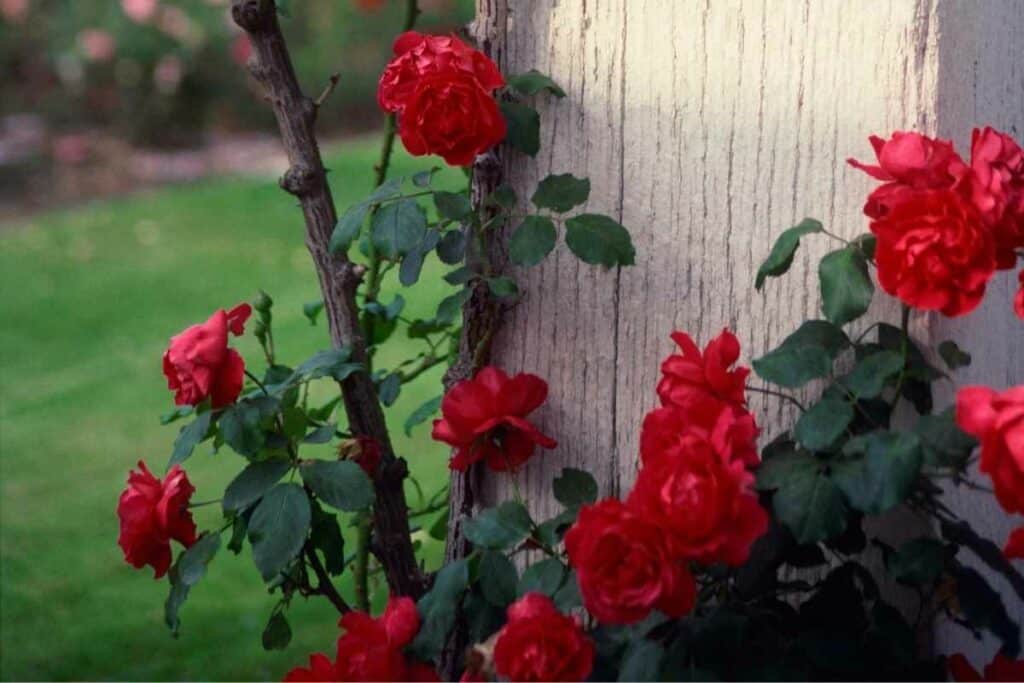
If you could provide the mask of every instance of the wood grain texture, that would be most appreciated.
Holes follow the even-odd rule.
[[[599,477],[602,495],[624,492],[634,480],[640,421],[653,406],[660,359],[672,351],[669,332],[685,329],[703,344],[727,325],[737,331],[748,360],[775,346],[804,318],[818,315],[817,259],[836,245],[825,238],[805,240],[788,275],[755,293],[752,275],[779,233],[805,216],[819,217],[831,231],[851,238],[868,229],[860,208],[873,181],[845,164],[846,157],[873,158],[866,136],[906,128],[955,138],[966,155],[971,126],[988,122],[1021,135],[1024,125],[1024,3],[1013,0],[955,3],[932,0],[816,1],[786,0],[479,0],[479,23],[491,26],[491,44],[506,74],[536,68],[551,75],[569,93],[566,100],[537,99],[542,119],[542,151],[534,161],[520,156],[505,160],[506,176],[523,198],[548,173],[569,171],[590,177],[593,189],[587,209],[620,218],[635,237],[637,265],[617,272],[581,266],[563,247],[541,267],[515,273],[526,296],[496,339],[494,361],[511,371],[533,371],[550,380],[551,399],[538,416],[541,427],[561,440],[558,449],[538,457],[518,474],[518,482],[538,517],[555,512],[549,482],[563,466],[584,464]],[[1010,277],[997,281],[983,310],[960,322],[916,317],[912,331],[923,341],[953,336],[976,353],[970,379],[1000,386],[1024,380],[1024,329],[1009,316]],[[765,437],[771,437],[793,416],[783,404],[753,400]],[[485,504],[508,496],[508,484],[489,476],[481,493]],[[870,318],[898,322],[895,305],[879,296]],[[987,526],[998,515],[965,498],[962,505]],[[954,635],[958,647],[969,637]]]

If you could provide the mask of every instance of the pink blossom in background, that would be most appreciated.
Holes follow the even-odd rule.
[[[194,44],[199,40],[198,29],[185,11],[175,6],[162,6],[157,22],[159,29],[170,37],[184,44]]]
[[[110,61],[116,52],[116,43],[110,33],[101,29],[89,28],[81,31],[78,35],[78,43],[87,61],[99,63]]]
[[[27,16],[29,7],[28,0],[0,0],[0,15],[2,15],[3,19],[9,22],[18,24],[23,23]]]
[[[87,136],[80,134],[67,134],[55,138],[52,143],[52,154],[56,162],[63,165],[75,165],[80,164],[87,160],[89,153],[89,146]]]
[[[247,64],[252,51],[252,46],[247,34],[239,34],[231,43],[230,51],[232,60],[237,64],[243,66]]]
[[[158,62],[154,69],[153,78],[158,91],[165,95],[172,94],[176,91],[184,75],[184,69],[181,59],[175,55],[165,55]]]
[[[137,23],[147,23],[154,17],[159,5],[159,0],[121,0],[121,6],[123,11],[128,18]]]

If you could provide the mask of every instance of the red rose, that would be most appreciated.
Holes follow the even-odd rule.
[[[1018,274],[1019,285],[1019,289],[1014,299],[1014,310],[1017,316],[1023,320],[1024,320],[1024,269]]]
[[[986,285],[995,270],[994,245],[991,232],[984,227],[975,208],[957,192],[950,190],[918,191],[896,204],[881,218],[872,222],[869,229],[878,237],[876,254],[879,282],[885,291],[915,308],[940,311],[949,317],[963,315],[974,309],[982,299]]]
[[[1003,550],[1004,556],[1009,559],[1024,559],[1024,525],[1012,531]]]
[[[436,73],[421,78],[400,117],[399,134],[408,152],[415,156],[434,154],[441,156],[448,164],[455,166],[470,165],[478,155],[502,141],[506,133],[506,124],[494,99],[471,74],[454,71]]]
[[[508,621],[499,634],[494,649],[494,665],[497,673],[508,680],[520,682],[541,681],[584,681],[593,669],[594,647],[576,619],[559,613],[549,598],[539,593],[529,593],[507,608]]]
[[[740,345],[734,334],[725,328],[720,335],[709,342],[702,353],[689,335],[682,332],[674,332],[671,337],[682,350],[682,354],[672,354],[664,360],[661,367],[662,377],[657,386],[657,392],[663,405],[675,405],[683,408],[712,399],[743,407],[746,402],[744,391],[746,378],[751,371],[745,367],[730,368],[740,356]]]
[[[163,370],[168,382],[168,388],[175,392],[175,404],[180,405],[197,405],[211,396],[214,409],[233,403],[242,389],[244,374],[244,361],[234,349],[228,348],[228,332],[238,336],[244,332],[244,324],[252,312],[249,304],[241,304],[228,311],[218,310],[204,323],[191,326],[173,338],[163,357]]]
[[[1024,513],[1024,384],[999,393],[987,387],[979,386],[965,387],[958,392],[956,406],[956,422],[963,430],[979,439],[981,443],[980,469],[992,478],[996,497],[1002,507],[1010,513]]]
[[[689,432],[697,434],[712,445],[715,450],[730,460],[740,460],[748,466],[755,466],[761,461],[756,447],[759,431],[753,415],[742,408],[712,400],[701,403],[692,403],[687,410],[672,406],[652,411],[646,416],[641,433],[641,458],[643,462],[648,454],[658,454],[675,447],[684,427]]]
[[[375,474],[382,457],[382,451],[379,443],[375,438],[363,435],[356,437],[359,453],[354,459],[369,477],[373,478]]]
[[[414,601],[406,597],[392,597],[380,618],[374,618],[363,612],[349,612],[342,616],[338,624],[346,631],[337,641],[336,660],[333,664],[326,655],[318,653],[310,656],[310,668],[295,668],[286,675],[284,681],[437,681],[436,673],[429,666],[407,659],[402,649],[413,640],[420,626],[419,617]]]
[[[694,579],[684,564],[672,557],[662,531],[642,520],[617,499],[607,499],[594,505],[581,508],[576,522],[565,536],[565,545],[571,565],[576,569],[577,579],[585,607],[600,623],[629,624],[645,618],[654,608],[674,617],[680,617],[692,609],[696,595]]]
[[[484,460],[493,471],[503,471],[516,468],[527,460],[533,453],[537,444],[547,449],[556,448],[557,442],[539,431],[526,417],[545,401],[548,389],[546,382],[535,375],[522,373],[510,378],[498,368],[490,366],[484,368],[472,379],[459,382],[445,395],[441,405],[442,419],[434,420],[432,435],[434,439],[449,444],[456,449],[450,464],[451,469],[464,471],[473,463]]]
[[[1024,246],[1024,150],[1009,136],[986,126],[983,130],[975,129],[972,134],[971,167],[975,173],[972,187],[974,203],[994,234],[998,267],[1003,269],[1012,268],[1017,260],[1014,250]]]
[[[195,489],[180,466],[173,466],[162,482],[151,474],[141,459],[138,463],[139,472],[129,471],[127,487],[120,497],[117,508],[120,525],[119,543],[124,553],[125,560],[134,567],[152,566],[157,580],[165,574],[171,563],[170,539],[174,539],[187,548],[196,542],[196,526],[187,505]]]
[[[851,165],[886,183],[871,193],[864,208],[864,213],[873,219],[881,218],[896,204],[910,196],[917,190],[951,188],[968,173],[968,169],[949,141],[935,139],[913,132],[902,132],[896,131],[888,142],[874,135],[869,138],[878,159],[879,166],[867,165],[850,158],[846,161]]]
[[[470,47],[454,36],[429,36],[411,30],[402,34],[395,40],[393,48],[395,57],[387,66],[380,79],[378,90],[378,104],[387,112],[398,112],[404,109],[422,79],[429,75],[442,72],[467,74],[472,77],[487,94],[506,84],[495,63],[481,52]]]
[[[1013,660],[998,652],[991,662],[985,667],[983,676],[972,667],[964,655],[960,654],[955,654],[947,658],[947,665],[954,680],[964,683],[971,683],[984,681],[999,682],[1015,682],[1024,681],[1024,660]]]
[[[718,448],[703,430],[690,428],[678,420],[678,413],[669,407],[653,411],[645,418],[641,439],[642,467],[627,503],[638,515],[669,533],[673,554],[707,564],[722,562],[735,567],[746,561],[752,543],[767,531],[768,517],[752,491],[754,477],[747,469],[744,461]],[[729,420],[728,413],[723,412],[721,420]]]

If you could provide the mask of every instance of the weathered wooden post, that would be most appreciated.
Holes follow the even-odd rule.
[[[773,347],[818,305],[816,273],[806,267],[830,248],[822,239],[802,246],[792,272],[759,294],[753,290],[753,275],[777,234],[806,216],[818,217],[832,232],[851,237],[867,229],[860,209],[870,182],[845,164],[846,156],[870,157],[867,135],[908,128],[949,138],[967,149],[971,127],[989,123],[1022,137],[1024,121],[1024,4],[1015,0],[958,3],[933,0],[822,1],[560,0],[478,0],[477,36],[507,74],[535,68],[551,75],[570,96],[542,109],[542,153],[532,161],[519,156],[504,165],[504,179],[525,192],[548,173],[573,171],[590,177],[593,187],[589,209],[618,216],[635,237],[637,266],[620,271],[599,272],[562,253],[538,268],[516,274],[528,296],[511,314],[494,344],[494,361],[508,369],[538,372],[550,381],[552,399],[539,417],[544,429],[561,440],[560,448],[533,460],[519,474],[519,484],[537,515],[555,512],[549,484],[561,467],[584,464],[599,477],[603,494],[617,494],[633,481],[641,417],[654,405],[658,360],[671,350],[670,331],[680,328],[705,341],[727,325],[737,330],[748,359]],[[913,333],[924,342],[953,337],[976,353],[968,378],[1001,387],[1024,380],[1024,330],[1009,315],[1012,275],[1002,273],[984,307],[963,320],[915,319]],[[1004,518],[966,493],[959,501],[966,514],[1000,537]],[[776,401],[753,402],[766,436],[778,430],[784,409]],[[509,497],[502,477],[484,477],[482,503]],[[972,651],[961,632],[939,634],[940,647]],[[875,314],[899,320],[894,305]],[[1010,609],[1024,610],[1007,592]]]

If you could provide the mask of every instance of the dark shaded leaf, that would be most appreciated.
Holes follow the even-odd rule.
[[[247,507],[258,500],[284,476],[291,468],[291,463],[284,460],[270,460],[259,462],[251,463],[238,474],[226,488],[222,501],[222,506],[225,511],[237,511]]]
[[[504,550],[516,545],[527,538],[531,534],[532,523],[529,513],[523,505],[514,501],[506,501],[498,506],[484,510],[474,517],[465,522],[465,535],[471,542],[480,547],[498,550]]]
[[[546,90],[556,97],[561,98],[566,96],[565,91],[560,87],[549,77],[536,70],[532,69],[524,73],[510,76],[506,79],[509,86],[521,94],[527,96],[536,94],[542,91]]]
[[[190,423],[181,429],[175,441],[171,457],[167,465],[167,469],[183,462],[189,458],[197,445],[208,437],[210,430],[212,411],[207,411],[200,414]]]
[[[422,625],[416,637],[409,647],[410,654],[423,661],[431,661],[437,659],[455,622],[458,607],[469,583],[468,563],[464,560],[458,560],[441,568],[438,572],[430,591],[418,601],[417,606],[421,619]]]
[[[972,359],[971,355],[965,352],[952,340],[947,340],[940,343],[938,347],[938,352],[950,370],[956,370],[960,368],[970,366]]]
[[[536,155],[540,148],[540,117],[535,109],[527,105],[514,102],[503,101],[499,103],[501,112],[507,124],[505,143],[517,150],[532,157]]]
[[[440,239],[436,247],[436,251],[440,260],[447,265],[453,265],[463,261],[465,252],[465,232],[461,229],[453,229],[444,233]]]
[[[253,552],[253,559],[264,580],[269,581],[274,580],[300,552],[304,544],[310,527],[311,515],[309,501],[303,487],[293,483],[280,483],[270,490],[255,509],[249,522],[248,533]]]
[[[581,214],[566,220],[566,243],[570,250],[581,260],[587,263],[608,267],[633,265],[635,261],[635,250],[628,231],[617,222],[607,216],[596,214]]]
[[[364,202],[352,205],[348,208],[338,221],[331,235],[328,248],[331,253],[346,252],[353,240],[357,237],[370,209],[370,205]]]
[[[549,218],[541,216],[526,216],[509,239],[509,256],[511,261],[517,265],[524,266],[533,266],[538,264],[554,249],[557,238],[557,231],[553,223]]]
[[[553,480],[553,490],[555,499],[567,508],[576,508],[583,505],[595,503],[598,496],[598,486],[592,475],[585,471],[572,468],[563,468],[559,476]]]
[[[306,485],[324,502],[338,509],[350,512],[360,511],[367,508],[373,503],[375,495],[372,483],[369,478],[359,465],[351,461],[306,460],[301,464],[299,470]]]
[[[271,616],[262,634],[262,645],[264,649],[268,651],[285,649],[290,642],[292,637],[292,631],[283,611],[277,610]]]
[[[533,204],[539,208],[546,208],[558,213],[564,213],[586,202],[590,193],[590,181],[586,178],[578,178],[570,174],[551,174],[540,181],[535,192],[532,197]]]
[[[413,199],[403,199],[380,207],[371,220],[371,242],[384,259],[396,260],[416,247],[423,240],[426,230],[426,216],[421,206]]]
[[[491,604],[504,609],[517,598],[517,587],[519,579],[515,565],[502,553],[494,551],[485,551],[482,555],[480,561],[480,587],[482,594]]]
[[[881,394],[888,380],[898,374],[904,366],[904,359],[899,352],[883,350],[867,356],[860,360],[850,373],[840,380],[842,384],[854,394],[857,398],[864,399],[874,398]]]
[[[801,238],[808,234],[823,232],[823,226],[819,221],[806,217],[801,223],[784,231],[777,239],[768,257],[762,264],[757,273],[755,281],[755,289],[760,291],[767,277],[777,277],[787,272],[791,265],[796,251],[799,246]]]
[[[459,221],[469,216],[472,212],[472,206],[468,197],[463,193],[457,193],[442,191],[435,191],[433,197],[439,216],[454,221]]]
[[[426,401],[414,410],[405,421],[404,426],[404,431],[407,436],[411,436],[412,429],[416,426],[428,420],[439,410],[442,399],[442,396],[437,396]]]
[[[793,432],[795,438],[808,449],[814,451],[826,450],[836,442],[854,419],[854,408],[850,403],[841,400],[826,398],[813,405],[798,419]]]
[[[844,459],[833,464],[832,477],[852,507],[868,514],[879,514],[903,502],[911,491],[920,471],[922,456],[919,439],[914,433],[879,430],[868,434],[848,444],[844,451],[864,453],[863,457]]]
[[[753,361],[753,366],[758,375],[767,381],[789,388],[796,388],[813,379],[824,377],[830,374],[834,360],[843,349],[849,345],[850,341],[840,328],[827,321],[814,320],[804,322],[799,329],[787,337],[780,346],[767,354]]]
[[[874,290],[874,286],[868,273],[866,259],[862,251],[853,247],[847,247],[827,254],[822,260],[819,266],[819,276],[822,298],[822,309],[827,319],[837,325],[843,325],[858,318],[866,312],[871,302]]]

